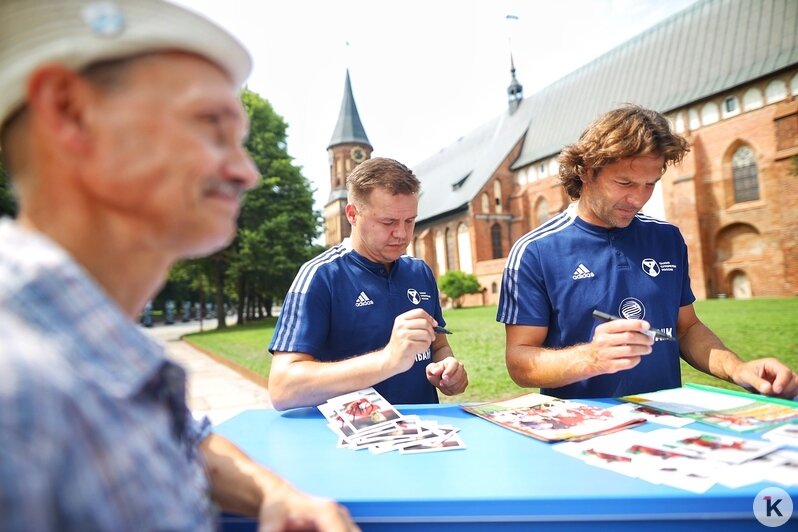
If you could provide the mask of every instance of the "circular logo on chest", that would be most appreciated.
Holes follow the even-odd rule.
[[[619,307],[619,315],[624,318],[629,319],[643,319],[645,315],[645,307],[641,301],[630,296],[622,301]]]
[[[421,298],[417,290],[411,288],[407,290],[407,296],[410,301],[415,305],[416,305],[420,304],[421,300]]]
[[[656,277],[660,274],[661,270],[660,266],[656,260],[651,258],[647,258],[642,260],[642,268],[644,272],[648,275],[652,277]]]

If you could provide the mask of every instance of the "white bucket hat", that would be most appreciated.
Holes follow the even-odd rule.
[[[61,64],[77,70],[99,61],[118,59],[160,50],[179,50],[197,54],[208,59],[227,71],[237,86],[242,85],[250,73],[252,66],[251,58],[240,42],[216,24],[197,14],[170,3],[159,0],[125,0],[109,1],[75,0],[0,0],[0,127],[11,114],[24,103],[27,80],[33,71],[46,64]]]

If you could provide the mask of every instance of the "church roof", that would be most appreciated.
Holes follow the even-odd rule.
[[[369,141],[359,115],[352,91],[350,77],[348,69],[347,68],[346,75],[344,92],[338,120],[336,126],[327,149],[340,144],[349,143],[359,143],[372,147]]]
[[[521,137],[529,124],[529,113],[531,107],[524,99],[514,114],[507,110],[413,168],[414,172],[422,183],[419,205],[419,223],[463,208],[472,200]]]
[[[794,0],[775,0],[763,2],[744,0],[706,0],[697,3],[607,53],[532,96],[535,109],[523,149],[513,167],[518,168],[558,152],[566,145],[575,141],[590,121],[602,113],[625,102],[631,102],[663,112],[671,111],[798,63],[798,3]]]
[[[422,182],[419,223],[458,209],[473,199],[521,137],[525,134],[523,149],[511,167],[518,168],[557,153],[566,145],[575,141],[590,121],[602,113],[623,103],[633,102],[665,113],[730,89],[798,63],[798,3],[794,0],[774,0],[763,2],[744,0],[703,0],[672,16],[524,100],[514,115],[505,112],[413,168]],[[459,190],[445,194],[445,188],[467,175],[468,179]]]

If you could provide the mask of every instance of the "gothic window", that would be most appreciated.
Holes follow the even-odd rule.
[[[483,192],[482,196],[481,197],[481,208],[482,212],[486,214],[490,212],[490,202],[489,197],[487,192]]]
[[[457,238],[459,257],[460,270],[466,273],[473,273],[471,248],[470,243],[470,233],[465,223],[459,223],[457,231]]]
[[[442,231],[438,230],[435,233],[435,254],[437,269],[438,276],[445,274],[447,270],[444,235]]]
[[[493,188],[494,188],[494,193],[495,209],[496,213],[502,213],[502,200],[501,183],[499,180],[495,180]]]
[[[732,177],[734,188],[734,195],[735,203],[758,200],[759,198],[758,175],[755,154],[748,146],[741,146],[734,154],[732,158]]]
[[[455,248],[454,232],[447,227],[445,231],[446,256],[448,269],[451,270],[457,269],[456,263]]]
[[[496,222],[491,228],[492,257],[494,259],[503,258],[502,239],[502,233],[500,225]]]

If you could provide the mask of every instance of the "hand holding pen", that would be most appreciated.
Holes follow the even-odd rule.
[[[390,376],[406,371],[415,363],[417,354],[428,352],[436,337],[436,333],[432,331],[434,320],[423,308],[415,308],[396,317],[393,326],[390,338],[387,345],[383,349],[384,365]]]
[[[598,311],[594,311],[593,315],[605,322],[595,328],[591,341],[580,348],[584,356],[584,368],[585,378],[597,375],[614,373],[632,368],[639,364],[641,357],[651,353],[655,338],[650,332],[650,325],[643,320],[629,319],[624,319]]]
[[[660,329],[650,328],[646,331],[641,331],[642,333],[647,335],[656,340],[676,340],[676,338],[666,331]],[[595,309],[592,313],[593,317],[606,321],[620,320],[624,318],[599,311]]]

